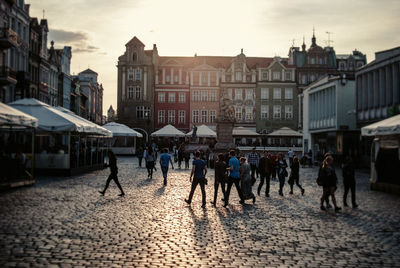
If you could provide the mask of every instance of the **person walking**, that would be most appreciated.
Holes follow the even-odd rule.
[[[257,153],[256,154],[256,150],[255,146],[250,154],[249,153],[248,160],[249,165],[250,163],[251,171],[251,177],[254,178],[255,178],[255,172],[259,163],[259,157]]]
[[[291,171],[290,176],[288,181],[290,186],[290,194],[293,194],[293,188],[294,182],[300,188],[301,192],[301,193],[303,196],[305,191],[299,183],[299,173],[300,165],[298,157],[295,154],[293,157],[292,164],[290,165]]]
[[[335,193],[337,186],[337,177],[335,171],[333,167],[333,160],[332,156],[328,155],[323,162],[323,163],[320,176],[321,176],[321,180],[323,188],[323,194],[321,198],[321,210],[326,210],[326,209],[323,204],[326,198],[326,196],[331,196],[332,202],[335,208],[335,211],[339,211],[341,208],[337,206],[335,195]]]
[[[347,200],[347,196],[350,189],[351,191],[351,195],[352,207],[357,209],[358,205],[356,203],[356,195],[355,191],[356,186],[355,177],[355,170],[352,158],[348,156],[347,155],[345,163],[342,170],[343,182],[344,186],[344,190],[343,203],[345,207],[348,207]]]
[[[120,192],[119,196],[123,196],[125,195],[123,190],[118,180],[118,175],[117,177],[118,172],[117,163],[117,159],[114,153],[110,150],[108,152],[109,163],[106,167],[110,167],[111,174],[109,176],[106,182],[106,183],[105,187],[103,191],[99,191],[100,194],[104,195],[108,187],[111,180],[114,180],[121,193]]]
[[[247,158],[244,157],[240,158],[240,165],[239,169],[241,178],[241,188],[243,197],[243,201],[250,199],[252,199],[254,204],[256,200],[256,198],[252,191],[252,178],[253,178],[250,173],[252,170],[249,164],[246,163],[246,159]]]
[[[278,167],[278,158],[276,154],[277,153],[273,153],[271,157],[272,171],[271,170],[272,180],[276,180],[277,173]]]
[[[152,147],[147,147],[145,152],[145,156],[146,166],[148,173],[148,179],[152,179],[153,171],[153,170],[155,167],[155,155],[152,149]]]
[[[144,156],[143,150],[144,149],[140,146],[137,153],[138,161],[140,169],[142,166],[142,160]]]
[[[236,158],[234,149],[233,151],[232,149],[229,154],[230,157],[227,170],[229,170],[228,184],[226,189],[224,201],[225,201],[224,206],[225,207],[228,205],[229,201],[230,192],[233,184],[235,184],[238,194],[240,198],[240,203],[244,204],[244,201],[242,193],[240,186],[240,179],[239,166],[240,164],[238,159]]]
[[[261,190],[263,186],[265,179],[266,184],[266,188],[265,193],[266,197],[269,197],[270,185],[270,180],[272,168],[272,162],[270,154],[265,151],[264,150],[263,155],[259,162],[259,166],[260,182],[257,190],[257,194],[260,195]]]
[[[163,174],[164,182],[164,186],[168,185],[167,184],[167,172],[168,174],[169,163],[171,163],[172,170],[173,169],[174,169],[173,163],[171,157],[168,153],[168,149],[164,147],[163,152],[160,156],[160,162],[161,170]]]
[[[190,205],[192,201],[193,195],[195,191],[198,184],[200,184],[201,191],[202,195],[202,208],[205,208],[206,204],[206,194],[205,189],[206,179],[205,177],[207,173],[207,168],[206,163],[204,160],[200,159],[200,152],[196,151],[194,155],[196,157],[195,158],[192,164],[192,169],[190,177],[190,181],[192,182],[191,189],[188,199],[184,199],[186,200],[184,201]],[[192,179],[193,176],[193,181]]]
[[[290,148],[288,152],[289,163],[290,167],[292,165],[294,153],[292,149]]]
[[[215,174],[214,191],[214,198],[212,202],[211,202],[215,208],[217,198],[219,185],[221,185],[221,189],[224,197],[225,195],[225,185],[227,169],[227,165],[225,161],[224,160],[224,156],[221,152],[218,156],[214,166],[215,170]]]
[[[279,195],[283,196],[283,189],[285,182],[285,176],[286,178],[288,174],[286,168],[287,168],[287,164],[286,159],[285,160],[282,153],[279,153],[278,156],[278,163],[277,170],[279,181]]]
[[[178,165],[179,169],[181,169],[181,165],[184,157],[184,146],[182,143],[179,147],[178,152]]]
[[[185,151],[184,153],[185,169],[189,169],[190,153],[189,151]]]

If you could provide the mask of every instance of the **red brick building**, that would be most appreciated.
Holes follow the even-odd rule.
[[[158,68],[155,75],[155,94],[154,98],[155,116],[154,126],[155,130],[159,129],[168,124],[170,124],[174,126],[185,133],[189,131],[190,115],[190,99],[189,90],[190,86],[189,79],[189,74],[187,71],[187,58],[171,57],[160,57]]]

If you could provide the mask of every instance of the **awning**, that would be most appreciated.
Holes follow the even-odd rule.
[[[113,133],[113,137],[120,136],[137,137],[142,138],[143,136],[142,134],[134,130],[123,124],[120,124],[115,122],[111,122],[104,125],[102,126],[105,128],[109,130]]]
[[[5,104],[0,102],[0,127],[7,126],[27,127],[31,127],[36,128],[38,125],[38,119],[18,110]]]
[[[393,135],[400,134],[400,115],[397,115],[372,124],[364,127],[361,130],[362,137],[363,136],[376,136]]]
[[[248,128],[241,127],[237,127],[233,129],[233,131],[232,135],[235,136],[260,136],[260,134]]]
[[[303,136],[302,133],[295,131],[287,127],[283,127],[279,129],[278,129],[267,135],[268,136],[283,136],[287,137],[291,136],[296,137],[301,137]]]
[[[152,137],[185,137],[185,134],[171,125],[167,125],[165,126],[159,130],[156,131],[151,134]]]
[[[209,128],[208,126],[204,125],[200,125],[197,129],[196,136],[199,137],[214,138],[218,137],[217,136],[216,132]],[[192,136],[193,132],[193,130],[186,134],[186,136]]]
[[[38,126],[39,130],[51,132],[76,132],[99,135],[111,137],[112,133],[108,130],[75,114],[68,110],[61,107],[56,108],[35,99],[30,98],[28,99],[22,99],[9,104],[9,105],[18,110],[28,114],[38,119]]]

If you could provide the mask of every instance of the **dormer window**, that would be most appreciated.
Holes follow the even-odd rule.
[[[310,58],[310,64],[315,64],[315,58],[311,57],[313,58]]]
[[[280,75],[281,77],[280,73],[281,72],[273,72],[273,80],[280,80]]]
[[[235,77],[236,81],[241,81],[242,79],[242,73],[240,72],[236,72]]]
[[[135,62],[137,61],[137,54],[134,52],[132,56],[132,61]]]

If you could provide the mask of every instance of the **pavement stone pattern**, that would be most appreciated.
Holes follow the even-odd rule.
[[[102,189],[109,174],[108,169],[73,177],[40,177],[34,186],[0,193],[0,267],[358,267],[400,267],[400,197],[384,193],[369,190],[369,176],[365,173],[357,173],[357,195],[358,209],[345,208],[337,214],[331,209],[325,212],[319,209],[320,188],[315,183],[317,168],[301,168],[300,178],[306,194],[302,196],[298,188],[294,187],[294,195],[289,195],[289,185],[285,185],[283,198],[278,195],[278,181],[272,181],[270,197],[266,198],[263,191],[254,204],[240,205],[236,190],[232,188],[230,205],[225,209],[221,200],[215,209],[210,203],[213,193],[214,170],[209,169],[207,192],[207,209],[201,209],[201,196],[199,186],[190,208],[184,201],[190,191],[189,170],[170,169],[166,188],[162,184],[162,176],[159,164],[152,180],[147,179],[146,168],[138,168],[136,157],[118,157],[120,183],[126,192],[126,197],[118,197],[119,192],[113,181],[104,197],[97,192]],[[343,187],[340,168],[337,170],[339,182],[337,200],[342,204]]]

